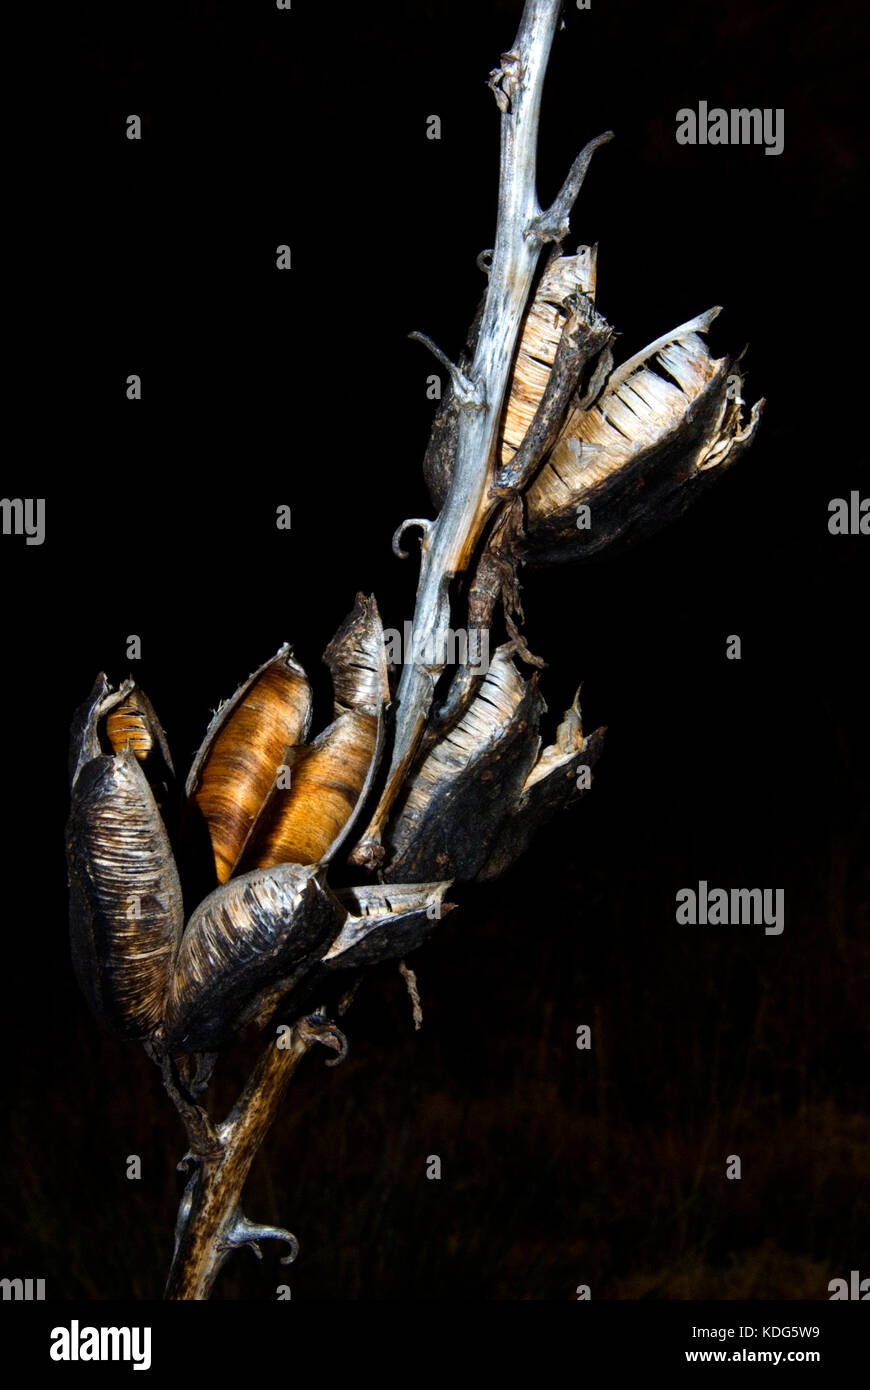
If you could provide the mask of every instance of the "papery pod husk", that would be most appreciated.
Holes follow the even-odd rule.
[[[294,1021],[310,1006],[322,1003],[322,994],[329,989],[335,990],[335,978],[345,972],[377,965],[390,960],[402,959],[418,949],[456,904],[443,902],[450,880],[436,883],[366,885],[337,891],[336,896],[347,913],[344,923],[327,952],[311,968],[298,970],[293,979],[274,991],[272,998],[260,1001],[258,1022],[263,1024],[274,1015],[273,1023]]]
[[[296,748],[288,759],[289,786],[272,785],[238,865],[241,872],[275,863],[326,863],[345,840],[367,796],[380,759],[384,730],[384,710],[390,698],[383,631],[375,599],[359,594],[352,611],[326,649],[324,660],[331,670],[334,692],[334,722],[309,746]]]
[[[540,747],[538,728],[544,706],[535,675],[526,683],[513,662],[510,643],[496,649],[479,692],[460,721],[432,750],[414,774],[387,833],[388,861],[385,877],[388,882],[411,883],[441,879],[473,880],[483,867],[509,808],[515,803]]]
[[[172,791],[173,775],[166,739],[147,698],[130,682],[112,695],[102,674],[73,720],[70,755],[72,802],[66,834],[70,897],[70,931],[72,958],[77,980],[94,1015],[112,1034],[127,1039],[148,1039],[161,1022],[173,961],[183,926],[182,893],[169,836],[145,771],[131,746],[114,753],[102,723],[110,711],[134,695],[140,715],[150,723],[151,748],[143,758],[158,785]]]
[[[615,371],[592,407],[570,413],[558,441],[525,494],[526,514],[523,557],[534,564],[552,564],[585,558],[649,534],[681,514],[698,494],[741,455],[755,434],[763,402],[754,405],[748,424],[742,426],[742,373],[729,358],[713,359],[701,337],[719,312],[718,307],[682,325],[654,342]],[[588,504],[592,521],[588,529],[577,529],[578,507]]]
[[[290,646],[285,644],[276,655],[255,671],[228,702],[221,704],[210,724],[187,779],[188,816],[187,837],[192,841],[200,824],[207,829],[217,882],[225,883],[237,869],[242,850],[290,748],[305,741],[311,723],[311,689],[303,668],[294,660]]]
[[[586,794],[588,788],[578,788],[577,779],[581,767],[594,767],[603,749],[605,729],[600,728],[587,737],[583,735],[579,704],[576,698],[558,728],[555,742],[544,749],[525,780],[518,802],[506,818],[485,864],[478,875],[478,881],[488,881],[499,877],[527,850],[538,831],[559,812]]]
[[[165,1048],[173,1055],[219,1049],[260,997],[293,973],[321,956],[340,929],[347,912],[326,886],[319,867],[282,864],[237,876],[210,894],[193,913],[182,939],[167,1000],[164,1035]]]
[[[579,292],[594,302],[597,272],[597,247],[579,246],[574,257],[552,257],[544,269],[522,327],[518,352],[507,396],[499,448],[499,463],[508,462],[521,441],[522,433],[532,419],[545,387],[566,318],[568,297]],[[458,411],[452,385],[448,383],[434,419],[423,466],[424,478],[434,506],[439,510],[446,499],[453,473],[457,443]],[[485,294],[479,304],[457,363],[460,370],[467,373],[472,363],[486,302]]]

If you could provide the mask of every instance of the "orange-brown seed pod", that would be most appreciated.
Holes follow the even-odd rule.
[[[501,465],[507,464],[520,445],[534,417],[548,381],[568,314],[567,301],[571,295],[580,292],[594,302],[596,279],[596,247],[581,246],[574,257],[556,257],[545,270],[524,323],[511,382],[502,431]]]
[[[335,696],[334,722],[308,747],[296,749],[289,759],[289,786],[275,785],[252,832],[239,865],[242,872],[281,863],[312,864],[329,860],[349,831],[355,814],[366,795],[379,760],[383,730],[383,712],[389,696],[383,632],[375,600],[358,594],[356,606],[328,647],[323,659],[331,669]]]
[[[196,807],[208,827],[218,882],[225,883],[235,870],[247,838],[290,748],[305,741],[311,721],[311,691],[305,672],[294,659],[287,645],[252,675],[231,700],[218,709],[194,762],[186,787],[190,804]]]

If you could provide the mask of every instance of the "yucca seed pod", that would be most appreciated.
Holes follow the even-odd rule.
[[[315,964],[297,971],[289,986],[276,988],[271,998],[266,994],[259,1000],[257,1010],[248,1010],[246,1016],[261,1025],[293,1022],[313,1006],[322,1004],[327,991],[336,989],[335,977],[345,972],[403,958],[419,948],[438,924],[456,905],[442,901],[451,881],[435,883],[370,885],[339,890],[334,894],[346,913],[343,925],[326,953]]]
[[[347,913],[326,886],[317,867],[283,864],[236,876],[207,897],[194,912],[184,932],[173,973],[166,1007],[164,1037],[166,1049],[173,1055],[219,1049],[238,1025],[242,1015],[256,1008],[258,999],[307,963],[316,961],[338,932]]]
[[[443,882],[362,886],[338,891],[337,897],[349,911],[345,922],[320,964],[326,972],[370,966],[388,960],[401,959],[419,947],[441,919],[457,905],[442,901],[452,881]]]
[[[486,863],[478,875],[478,881],[488,881],[500,876],[526,851],[539,829],[563,809],[586,793],[588,786],[578,786],[580,768],[594,766],[602,752],[605,729],[600,728],[586,738],[583,733],[578,691],[572,707],[566,711],[557,730],[555,742],[543,750],[525,780],[518,801],[506,817]]]
[[[367,795],[379,761],[383,739],[383,717],[389,694],[383,631],[375,600],[358,594],[355,606],[329,645],[323,657],[331,672],[334,692],[334,722],[309,746],[296,748],[289,759],[289,785],[273,785],[245,847],[239,867],[242,872],[276,863],[321,864],[332,858],[349,833],[355,817]]]
[[[73,964],[78,981],[96,1019],[117,1036],[129,1039],[147,1039],[161,1023],[173,960],[183,925],[182,893],[169,836],[147,776],[163,787],[172,782],[172,768],[164,733],[148,700],[130,681],[112,695],[102,674],[74,719],[71,740],[72,802],[66,835],[70,896],[70,929]],[[113,711],[119,711],[136,726],[120,745],[117,719],[111,738],[106,725]]]
[[[217,881],[224,884],[237,869],[241,852],[290,748],[305,741],[311,722],[311,689],[304,671],[292,656],[290,645],[284,645],[275,656],[254,672],[230,700],[220,706],[211,723],[190,771],[186,789],[190,811],[205,823],[211,844]]]
[[[526,559],[546,565],[590,556],[619,541],[627,543],[679,515],[705,486],[742,453],[753,438],[764,402],[754,405],[749,422],[742,426],[742,374],[729,358],[713,359],[701,337],[720,310],[716,307],[659,338],[614,371],[594,405],[571,412],[557,442],[526,493]],[[578,510],[583,505],[590,507],[590,526],[578,526]]]
[[[502,468],[507,465],[528,431],[547,384],[568,314],[568,300],[579,292],[594,303],[597,277],[597,247],[579,246],[575,256],[559,256],[552,259],[544,271],[523,325],[503,420],[500,461]]]
[[[526,683],[513,662],[510,643],[497,648],[479,691],[460,721],[424,758],[398,808],[385,840],[390,851],[385,877],[389,882],[412,883],[448,877],[463,880],[474,879],[485,863],[508,809],[515,803],[540,747],[538,728],[544,705],[534,676]]]

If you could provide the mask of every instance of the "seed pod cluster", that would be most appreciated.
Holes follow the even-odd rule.
[[[312,698],[308,679],[287,645],[259,668],[215,714],[187,778],[183,837],[205,834],[214,887],[192,913],[185,928],[178,869],[165,818],[174,822],[175,784],[166,738],[146,695],[131,681],[112,694],[103,675],[73,721],[70,767],[73,791],[67,841],[70,877],[72,950],[77,976],[97,1018],[121,1037],[155,1041],[172,1056],[217,1050],[248,1019],[266,1020],[289,991],[297,1001],[336,973],[402,955],[421,942],[440,914],[447,882],[335,892],[326,881],[327,866],[347,839],[379,765],[389,693],[383,632],[375,600],[361,596],[325,652],[334,687],[334,722],[309,744]]]

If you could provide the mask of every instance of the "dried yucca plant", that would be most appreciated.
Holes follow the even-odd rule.
[[[120,1037],[143,1041],[187,1127],[189,1181],[180,1207],[167,1298],[205,1299],[231,1249],[274,1236],[297,1248],[289,1232],[249,1223],[239,1205],[245,1178],[297,1064],[316,1042],[343,1056],[347,1042],[333,1020],[346,1011],[361,969],[412,953],[452,907],[445,895],[456,882],[494,879],[516,860],[544,821],[588,790],[603,733],[584,734],[578,702],[566,712],[552,744],[542,748],[540,666],[523,637],[517,566],[579,560],[652,531],[680,511],[751,442],[763,402],[744,420],[739,366],[710,356],[703,339],[717,308],[674,329],[619,366],[615,362],[615,333],[597,308],[597,250],[586,245],[562,255],[569,217],[600,135],[580,152],[555,203],[543,211],[536,200],[535,164],[541,85],[559,13],[559,0],[528,0],[515,43],[489,78],[501,115],[500,193],[495,248],[480,258],[489,283],[458,364],[446,361],[451,383],[437,414],[423,467],[437,516],[400,525],[393,546],[412,523],[422,529],[421,566],[411,641],[394,690],[375,598],[362,595],[325,652],[334,688],[333,721],[311,741],[311,684],[286,645],[217,710],[181,795],[160,723],[145,694],[129,681],[113,694],[102,675],[74,720],[71,759],[72,805],[68,831],[73,959],[80,982],[96,1018]],[[266,1030],[266,1049],[229,1117],[215,1125],[199,1102],[219,1054],[241,1030]],[[448,658],[449,635],[460,629],[469,639],[460,658]],[[204,898],[183,906],[182,892],[202,883]],[[343,889],[335,869],[358,880]],[[490,636],[504,636],[488,661]]]

